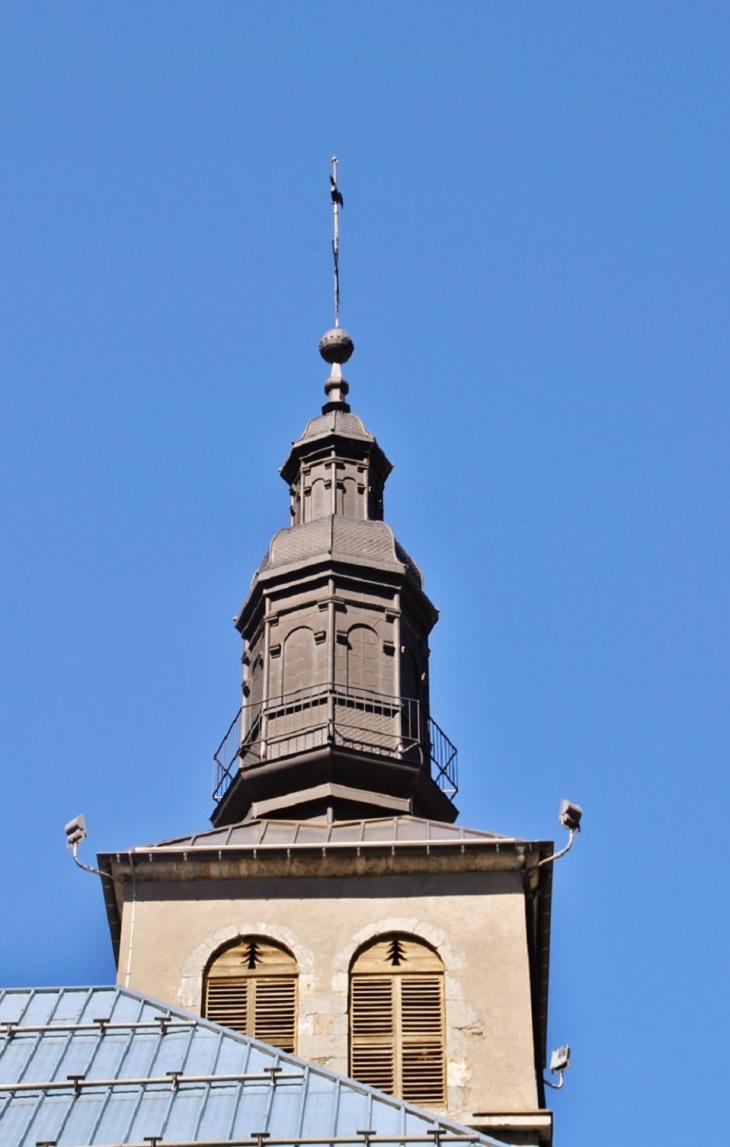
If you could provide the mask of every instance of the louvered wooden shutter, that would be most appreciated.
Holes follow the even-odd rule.
[[[296,979],[292,978],[256,979],[250,981],[254,988],[254,1013],[253,1030],[249,1034],[284,1051],[295,1052]]]
[[[248,1029],[248,994],[249,980],[232,978],[220,979],[208,978],[206,986],[205,1017],[213,1021],[247,1035]]]
[[[410,974],[398,972],[388,976],[369,974],[351,976],[351,1074],[360,1081],[410,1101],[430,1105],[443,1105],[445,1097],[445,1069],[443,1003],[443,976],[439,974]]]
[[[392,977],[357,976],[352,979],[351,1067],[352,1075],[362,1082],[393,1094],[396,1086],[395,1065],[395,1049],[396,1045],[394,983]]]
[[[290,953],[274,943],[252,937],[241,941],[220,954],[209,968],[205,984],[205,1017],[211,1020],[289,1052],[295,1053],[297,988],[296,964]]]
[[[444,1101],[444,1070],[442,976],[404,976],[399,978],[401,1013],[401,1097],[408,1101],[425,1104],[438,1104]]]

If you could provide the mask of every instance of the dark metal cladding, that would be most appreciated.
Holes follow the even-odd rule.
[[[374,816],[411,814],[451,823],[456,817],[456,749],[430,716],[428,636],[439,614],[424,592],[422,575],[383,521],[383,490],[392,466],[373,437],[343,400],[348,388],[339,368],[355,349],[348,333],[336,328],[322,338],[319,353],[333,365],[323,414],[311,420],[280,471],[290,490],[290,525],[276,533],[235,624],[244,640],[242,705],[215,755],[213,824],[221,827],[251,816],[302,818],[329,816],[337,820]]]

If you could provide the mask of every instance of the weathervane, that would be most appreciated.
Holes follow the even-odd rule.
[[[332,248],[334,263],[334,327],[325,333],[319,343],[319,351],[322,357],[331,367],[330,375],[324,386],[328,401],[321,407],[324,414],[337,411],[347,413],[351,410],[346,400],[349,389],[347,381],[343,378],[341,368],[350,358],[354,350],[354,344],[348,333],[340,327],[339,250],[339,210],[344,207],[343,198],[337,186],[337,170],[338,158],[333,155],[330,179],[330,192],[333,210],[333,233]]]
[[[340,295],[339,278],[339,209],[344,206],[343,198],[337,186],[337,171],[338,157],[332,156],[332,173],[330,177],[330,191],[333,209],[333,236],[332,247],[334,263],[334,298],[335,328],[339,328]]]

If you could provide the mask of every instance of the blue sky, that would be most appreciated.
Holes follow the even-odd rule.
[[[727,505],[730,5],[721,3],[299,2],[35,3],[0,8],[0,359],[2,796],[0,978],[8,985],[111,982],[114,972],[99,886],[70,863],[62,824],[83,810],[91,828],[85,856],[204,828],[210,811],[210,757],[238,706],[239,642],[231,622],[272,533],[287,522],[287,491],[276,470],[323,396],[317,340],[331,322],[329,156],[339,154],[342,192],[342,318],[358,347],[348,368],[353,406],[396,464],[386,492],[386,517],[424,570],[428,592],[443,613],[432,640],[432,711],[460,749],[462,823],[526,837],[561,836],[555,815],[563,795],[585,806],[584,834],[556,871],[549,1043],[574,1047],[567,1086],[554,1097],[558,1147],[678,1143],[715,1135],[726,1113],[727,941],[723,844],[728,803]]]

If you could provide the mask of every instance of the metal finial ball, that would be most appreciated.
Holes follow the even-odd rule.
[[[323,359],[329,364],[344,364],[349,360],[355,348],[353,341],[347,332],[339,328],[332,328],[325,333],[319,343],[319,351]]]

